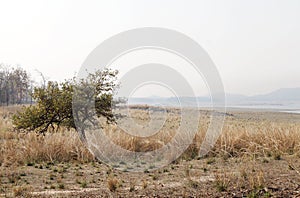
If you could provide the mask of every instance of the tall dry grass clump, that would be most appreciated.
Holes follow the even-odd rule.
[[[77,133],[73,131],[66,131],[64,132],[54,133],[48,134],[45,136],[41,136],[34,133],[22,134],[18,134],[11,132],[6,132],[6,137],[11,137],[8,139],[1,139],[0,158],[0,163],[5,165],[9,165],[14,163],[21,164],[43,162],[68,162],[73,161],[86,162],[93,161],[94,159],[90,152],[87,150],[80,140]]]
[[[263,122],[248,122],[234,121],[232,122],[226,122],[224,126],[222,134],[218,140],[215,146],[214,151],[219,154],[231,156],[238,156],[246,154],[253,155],[273,156],[287,154],[300,154],[300,124],[293,123],[265,121]]]
[[[41,162],[67,162],[77,160],[75,161],[84,162],[93,161],[94,159],[90,152],[86,148],[80,140],[79,136],[76,131],[69,131],[63,129],[56,133],[48,133],[44,136],[33,133],[22,133],[14,132],[9,116],[7,112],[12,111],[9,109],[2,110],[0,116],[0,162],[2,165],[21,164]]]

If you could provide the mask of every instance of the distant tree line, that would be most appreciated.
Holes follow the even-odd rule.
[[[19,67],[12,67],[1,64],[0,65],[0,105],[6,105],[23,104],[30,103],[32,102],[31,93],[33,89],[32,84],[29,73],[25,70]]]

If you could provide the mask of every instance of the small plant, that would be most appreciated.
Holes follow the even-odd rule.
[[[206,163],[208,164],[212,164],[216,162],[215,158],[209,158]]]
[[[249,181],[251,190],[252,189],[256,189],[263,188],[265,182],[264,173],[261,171],[259,171],[254,174],[249,176]]]
[[[87,188],[87,182],[86,181],[82,181],[80,185],[82,189],[83,188]]]
[[[135,181],[131,182],[130,183],[129,192],[133,192],[135,189]]]
[[[216,174],[215,177],[216,178],[215,181],[215,185],[218,191],[221,192],[227,191],[227,189],[230,183],[230,179],[226,173],[222,173],[224,174]]]
[[[64,189],[65,187],[66,186],[62,183],[58,184],[58,186],[59,189]]]
[[[145,179],[144,181],[143,179],[142,184],[143,189],[146,189],[148,185],[147,181]]]
[[[15,183],[19,180],[21,179],[20,175],[19,175],[15,173],[12,173],[7,176],[9,181],[9,183]]]
[[[35,163],[33,162],[27,162],[26,165],[29,166],[34,166]]]
[[[119,183],[117,179],[115,177],[111,177],[109,178],[108,178],[107,182],[109,190],[112,192],[115,192],[118,186],[118,182]]]
[[[227,190],[227,186],[225,185],[223,184],[225,183],[217,182],[216,185],[216,187],[219,192],[223,192]]]
[[[27,186],[23,187],[25,186],[17,186],[13,188],[13,193],[14,197],[28,197],[29,195],[28,191],[29,191],[28,187]]]
[[[126,165],[126,162],[122,161],[118,164],[122,165]]]
[[[274,153],[274,156],[273,156],[275,160],[281,160],[282,158],[281,159],[281,154],[278,152]]]
[[[191,179],[188,179],[188,186],[192,188],[197,189],[199,186],[199,182],[195,181]]]
[[[155,175],[152,175],[152,178],[154,181],[158,179],[158,175],[157,174],[153,174]]]
[[[82,184],[81,183],[77,178],[75,182],[78,184]]]
[[[270,192],[267,192],[263,193],[262,190],[256,189],[252,190],[247,196],[247,198],[257,198],[261,197],[268,198],[272,196]]]
[[[97,174],[101,173],[101,171],[98,167],[96,172]]]
[[[63,167],[62,167],[58,169],[58,173],[63,173],[68,172],[66,171],[68,170]]]
[[[75,175],[78,176],[83,176],[83,173],[79,171],[76,171]]]
[[[263,158],[262,162],[265,163],[269,163],[269,160],[267,158]]]
[[[106,172],[107,175],[110,175],[112,173],[112,169],[110,167]]]
[[[115,164],[111,166],[114,168],[119,168],[121,166],[119,164]]]
[[[272,196],[273,195],[269,192],[265,192],[264,195],[265,198],[268,198]]]
[[[188,178],[190,178],[190,170],[189,166],[186,166],[185,169],[185,176]]]
[[[258,192],[256,191],[251,191],[247,196],[247,198],[258,198],[259,196]]]
[[[57,177],[53,174],[50,174],[49,178],[50,180],[54,180],[55,177]]]
[[[244,178],[242,179],[247,180],[248,178],[248,171],[247,173],[246,169],[243,168],[240,172],[241,178]]]

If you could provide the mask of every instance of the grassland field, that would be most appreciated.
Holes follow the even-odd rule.
[[[189,148],[176,160],[167,166],[153,171],[149,168],[140,173],[134,173],[125,168],[120,170],[115,169],[96,160],[83,144],[75,130],[61,129],[57,132],[49,132],[44,136],[29,132],[25,133],[16,131],[11,121],[11,117],[20,107],[0,107],[0,197],[300,197],[300,114],[293,114],[262,110],[246,110],[229,109],[226,115],[222,133],[211,152],[207,156],[199,158],[197,154],[210,122],[211,110],[201,110],[200,128]],[[148,151],[157,149],[169,141],[178,126],[179,119],[177,111],[171,109],[163,126],[157,134],[148,138],[132,138],[117,127],[109,125],[105,126],[106,134],[117,144],[128,150],[137,151]],[[145,108],[134,108],[129,111],[135,121],[142,124],[149,121],[150,117]],[[126,124],[126,116],[118,122]],[[158,112],[155,118],[159,120],[160,116]]]

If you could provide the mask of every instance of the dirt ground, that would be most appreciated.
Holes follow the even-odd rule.
[[[1,167],[1,171],[0,179],[2,184],[1,189],[1,197],[11,197],[15,196],[34,197],[296,197],[300,196],[300,161],[299,157],[291,156],[283,156],[275,160],[273,157],[252,159],[248,158],[231,158],[227,159],[217,158],[209,158],[187,161],[183,160],[153,172],[135,173],[113,170],[106,166],[99,163],[77,164],[29,164],[25,166],[13,167]]]

